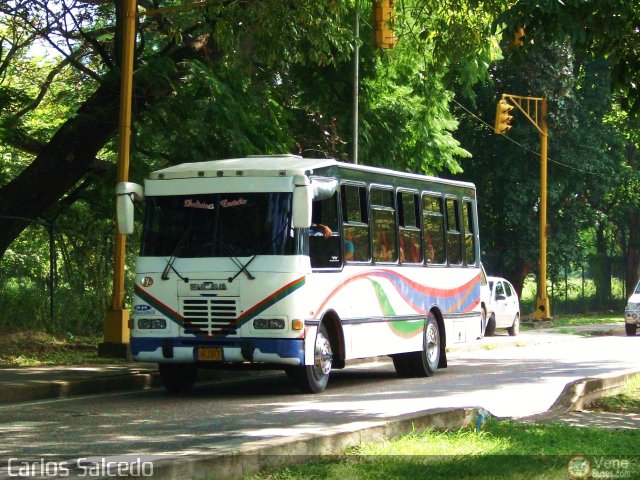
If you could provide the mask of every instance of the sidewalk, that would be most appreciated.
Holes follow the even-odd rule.
[[[101,393],[147,389],[162,386],[156,364],[127,363],[81,366],[31,367],[27,368],[0,368],[0,405]],[[613,391],[626,383],[629,374],[604,379],[600,378],[584,379],[569,384],[548,412],[521,420],[528,421],[557,421],[573,425],[612,428],[640,428],[640,414],[630,415],[589,412],[583,410],[589,402],[600,397],[603,391]],[[516,337],[508,337],[499,333],[494,337],[486,337],[476,342],[452,347],[450,351],[469,351],[474,349],[520,347],[542,343],[553,343],[566,341],[570,335],[554,333],[554,329],[543,329],[526,332]],[[624,324],[610,324],[569,327],[573,331],[599,335],[624,335]],[[231,374],[223,370],[204,370],[202,377],[209,381],[254,373],[235,370]]]

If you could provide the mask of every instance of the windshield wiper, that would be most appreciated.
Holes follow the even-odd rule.
[[[190,226],[183,233],[181,237],[174,248],[172,253],[161,275],[161,280],[168,280],[169,276],[168,275],[170,270],[173,270],[180,279],[186,283],[190,280],[186,277],[183,277],[175,268],[173,265],[177,257],[179,251],[181,247],[188,235],[190,231]]]
[[[238,258],[236,254],[231,247],[224,242],[220,240],[220,244],[227,253],[233,262],[239,269],[237,273],[232,277],[227,278],[230,284],[237,278],[240,273],[244,272],[250,280],[254,280],[256,278],[247,270],[247,266],[258,256],[255,253],[251,258],[246,264],[242,264]]]

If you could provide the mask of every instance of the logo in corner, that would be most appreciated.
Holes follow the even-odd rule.
[[[584,479],[588,477],[591,472],[590,462],[583,456],[578,456],[570,459],[567,465],[567,471],[569,478],[574,479]]]

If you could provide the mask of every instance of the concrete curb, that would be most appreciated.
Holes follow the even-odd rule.
[[[107,375],[81,379],[67,380],[38,380],[25,383],[11,383],[5,384],[0,398],[0,404],[10,404],[29,401],[64,398],[81,395],[111,392],[119,390],[125,391],[136,389],[146,389],[161,385],[160,379],[157,372],[128,373]]]
[[[568,383],[550,408],[545,412],[520,419],[529,421],[553,418],[565,414],[569,412],[582,410],[590,404],[606,395],[612,395],[618,392],[633,378],[640,375],[640,372],[628,372],[628,373],[597,377],[589,377],[581,379]]]
[[[269,468],[303,464],[313,460],[325,459],[342,454],[349,448],[365,443],[371,443],[413,432],[417,430],[436,429],[441,430],[458,429],[475,424],[479,409],[469,407],[453,409],[437,409],[414,413],[385,421],[356,422],[326,429],[316,435],[309,434],[246,444],[229,453],[218,455],[213,454],[193,455],[178,458],[153,461],[153,478],[160,480],[211,478],[218,480],[228,480],[241,478],[245,475]]]

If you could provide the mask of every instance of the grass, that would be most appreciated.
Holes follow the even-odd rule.
[[[588,409],[593,411],[597,411],[628,414],[629,413],[640,413],[640,376],[634,376],[625,387],[622,392],[601,398],[590,405]]]
[[[478,432],[468,429],[451,432],[426,431],[418,432],[395,439],[357,447],[339,458],[263,472],[245,478],[253,480],[287,480],[320,479],[334,480],[368,479],[481,479],[566,479],[568,468],[577,456],[585,456],[592,467],[607,458],[625,462],[625,473],[632,475],[624,478],[636,478],[640,471],[640,466],[635,458],[640,432],[635,430],[621,430],[612,435],[610,431],[602,429],[580,428],[558,424],[528,424],[509,421],[490,421],[485,424],[485,429]]]
[[[582,332],[573,327],[578,327],[587,325],[592,326],[611,324],[619,324],[622,329],[624,322],[623,313],[617,314],[605,313],[607,314],[594,314],[582,315],[578,314],[553,316],[552,323],[548,328],[551,329],[556,333],[573,334],[598,335],[606,335],[610,333],[605,329],[600,331],[596,330],[589,332]],[[521,325],[521,331],[530,331],[535,329],[525,323]]]
[[[464,429],[453,432],[428,430],[353,448],[340,457],[272,470],[246,476],[246,480],[304,480],[309,479],[350,480],[369,479],[373,480],[436,479],[534,479],[539,480],[577,478],[640,478],[640,463],[637,456],[637,446],[640,441],[640,429],[617,429],[614,435],[611,429],[578,427],[557,423],[545,423],[541,424],[491,420],[486,422],[482,430]],[[622,392],[601,399],[590,406],[590,410],[620,413],[640,413],[640,375],[631,379]],[[583,472],[586,464],[591,471],[588,475]]]
[[[113,363],[120,361],[112,358],[102,358],[97,356],[97,345],[103,339],[96,337],[76,337],[70,336],[60,337],[40,332],[22,332],[18,333],[0,335],[0,368],[13,367],[26,367],[58,365],[73,365]]]

